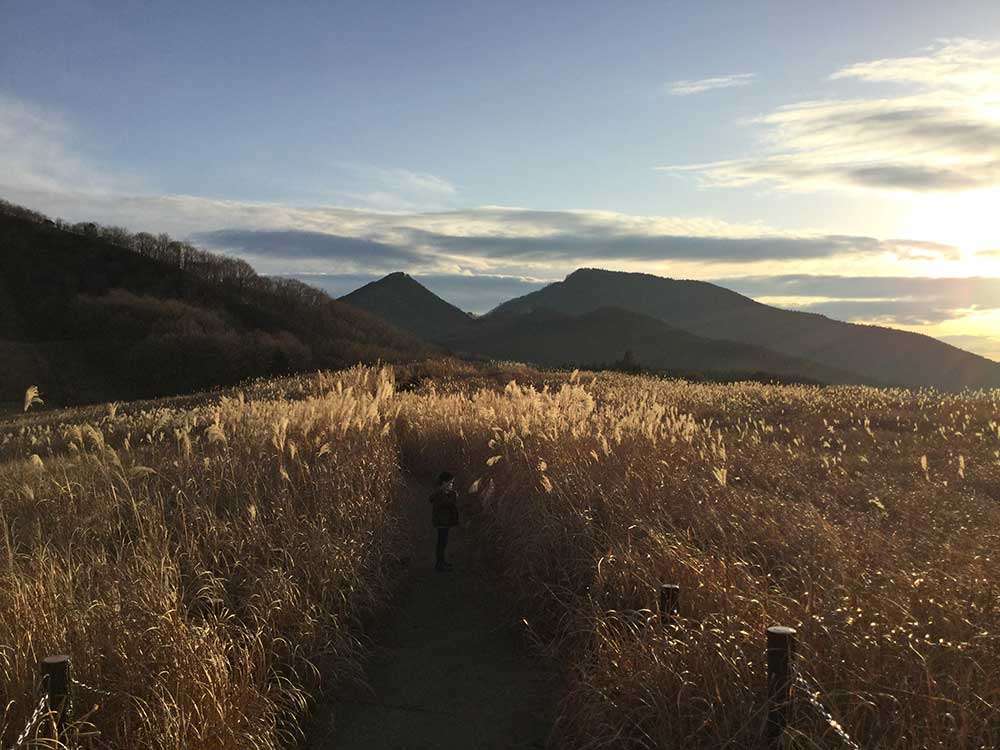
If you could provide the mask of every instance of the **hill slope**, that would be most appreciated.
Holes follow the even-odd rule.
[[[42,221],[0,213],[0,361],[0,401],[16,401],[28,385],[37,384],[50,403],[64,404],[170,394],[234,383],[247,378],[325,367],[342,367],[362,361],[407,359],[426,353],[425,344],[364,312],[298,282],[258,277],[245,263],[204,253],[162,236],[134,235],[129,240],[147,238],[163,243],[165,259],[175,252],[176,261],[161,260],[96,236],[97,229],[81,234]]]
[[[379,317],[404,330],[411,332],[424,339],[431,341],[438,341],[468,326],[473,321],[473,317],[439,297],[404,272],[396,272],[362,287],[338,299]]]
[[[643,367],[689,373],[761,373],[826,382],[859,382],[860,378],[849,373],[745,344],[707,339],[667,325],[653,318],[618,308],[601,308],[581,315],[570,315],[546,309],[536,309],[523,315],[507,314],[487,316],[461,334],[444,341],[454,351],[529,362],[545,366],[610,364],[621,359],[628,350]]]
[[[667,324],[707,338],[742,342],[861,375],[876,382],[957,389],[964,387],[1000,387],[1000,364],[926,336],[882,327],[845,323],[814,314],[784,310],[764,305],[729,290],[706,282],[676,280],[645,274],[616,272],[582,268],[561,281],[497,307],[490,315],[523,314],[543,307],[575,316],[612,305],[658,319]]]

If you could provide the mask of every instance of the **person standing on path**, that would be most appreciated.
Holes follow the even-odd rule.
[[[437,483],[437,488],[429,498],[432,508],[432,524],[437,530],[435,570],[440,571],[449,571],[454,567],[446,561],[446,550],[451,526],[457,526],[459,522],[458,501],[457,494],[454,488],[454,476],[447,471],[440,474]]]

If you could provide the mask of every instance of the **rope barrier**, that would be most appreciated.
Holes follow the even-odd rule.
[[[71,683],[76,686],[95,694],[109,697],[113,695],[112,691],[103,690],[87,684],[75,678],[71,678]]]
[[[796,674],[795,679],[795,685],[806,695],[807,701],[827,724],[832,728],[843,744],[852,750],[861,750],[860,746],[850,737],[840,723],[834,718],[832,714],[819,699],[822,692],[816,685],[812,685],[800,674]]]
[[[28,738],[30,734],[36,727],[41,718],[50,712],[47,695],[43,694],[39,700],[32,714],[24,728],[12,746],[10,750],[19,750]]]

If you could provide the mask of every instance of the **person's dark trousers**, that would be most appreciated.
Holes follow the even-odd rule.
[[[437,527],[436,559],[436,567],[443,567],[448,565],[445,559],[445,554],[449,536],[450,527]]]

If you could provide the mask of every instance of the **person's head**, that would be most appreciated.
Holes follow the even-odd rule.
[[[454,475],[449,472],[445,471],[439,475],[437,483],[439,487],[446,488],[452,488],[454,481]]]

